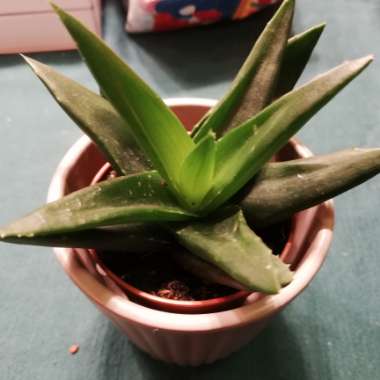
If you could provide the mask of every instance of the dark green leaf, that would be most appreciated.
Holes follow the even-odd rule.
[[[144,155],[138,146],[127,124],[115,110],[107,100],[76,82],[59,73],[48,66],[28,57],[24,57],[26,61],[35,73],[44,84],[58,103],[63,109],[72,119],[96,144],[104,154],[115,170],[124,175],[142,172],[151,167]]]
[[[225,131],[235,127],[245,121],[264,107],[271,101],[280,69],[283,52],[286,47],[294,11],[294,0],[285,0],[279,9],[270,21],[255,44],[252,50],[233,82],[228,92],[206,116],[202,119],[200,128],[196,128],[194,136],[195,141],[198,141],[206,135],[210,130],[215,132],[219,136]]]
[[[278,257],[271,254],[271,251],[253,231],[248,226],[241,211],[240,211],[231,216],[213,221],[194,223],[182,228],[174,229],[179,242],[196,255],[219,268],[241,284],[248,290],[255,290],[273,294],[278,292],[282,286],[288,283],[292,280],[292,275],[286,264],[282,263]]]
[[[380,173],[380,148],[375,149],[354,149],[342,151],[327,155],[269,164],[264,167],[244,191],[245,195],[240,204],[248,221],[257,226],[265,226],[288,218],[296,212],[311,207],[342,193],[358,185],[372,177]]]
[[[277,98],[292,90],[303,72],[317,43],[325,27],[325,23],[313,27],[300,34],[296,35],[289,40],[283,56],[283,60],[281,64],[281,69],[278,78],[278,82],[274,94],[275,98]],[[254,116],[253,114],[248,117]]]
[[[12,237],[27,237],[40,236],[82,230],[102,226],[116,225],[134,222],[159,222],[189,220],[193,215],[181,208],[163,183],[157,172],[153,171],[138,175],[134,175],[108,180],[72,193],[54,202],[49,203],[32,213],[0,230],[1,239]]]
[[[26,236],[18,237],[14,235],[0,240],[10,243],[58,247],[69,247],[95,249],[113,251],[120,251],[133,253],[144,252],[159,252],[177,249],[177,245],[172,236],[163,229],[156,225],[140,224],[130,224],[126,225],[91,229],[74,232],[51,234],[44,236],[38,236],[28,237]]]

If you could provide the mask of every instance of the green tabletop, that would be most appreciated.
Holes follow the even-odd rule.
[[[374,380],[380,378],[380,226],[380,178],[376,178],[336,200],[336,225],[333,244],[323,268],[308,289],[278,317],[250,344],[229,358],[211,365],[194,368],[182,368],[157,362],[139,351],[107,320],[92,306],[66,276],[49,248],[0,245],[0,380],[41,380],[193,379],[247,379]],[[60,109],[18,56],[0,56],[0,185],[1,224],[22,215],[44,202],[49,181],[56,166],[64,153],[81,134]],[[104,14],[105,38],[163,97],[191,96],[219,98],[248,52],[253,41],[271,14],[269,10],[240,23],[224,24],[166,34],[129,36],[123,31],[123,20],[119,1],[106,1]],[[327,28],[304,76],[303,81],[347,59],[371,53],[380,57],[380,0],[298,0],[293,33],[327,20]],[[354,146],[380,146],[380,60],[375,63],[306,126],[299,137],[317,153],[323,153]],[[97,88],[76,52],[35,54],[34,57],[55,67],[71,77],[91,87]],[[72,357],[67,350],[73,344],[80,344],[80,351]]]

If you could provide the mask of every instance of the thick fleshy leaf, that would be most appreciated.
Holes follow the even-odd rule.
[[[265,226],[288,218],[296,212],[311,207],[342,193],[362,183],[380,173],[380,148],[372,149],[356,149],[346,150],[327,155],[270,164],[266,165],[244,190],[244,195],[240,204],[247,219],[251,223],[256,226]]]
[[[215,209],[225,202],[250,180],[271,157],[317,112],[365,68],[372,61],[373,57],[370,56],[346,62],[332,70],[319,76],[305,85],[285,95],[267,107],[257,115],[238,128],[245,130],[251,126],[253,127],[253,135],[242,145],[236,146],[235,159],[221,160],[215,166],[216,173],[213,191],[207,196],[210,201],[209,210]],[[223,139],[230,139],[227,133],[218,143],[223,144]]]
[[[70,117],[96,144],[101,150],[117,172],[124,175],[142,172],[152,167],[145,157],[135,140],[126,122],[115,110],[109,102],[102,97],[86,88],[80,84],[64,76],[48,66],[28,57],[24,57],[34,72],[44,84],[57,102]]]
[[[274,91],[274,97],[277,98],[292,90],[303,72],[318,41],[326,25],[324,22],[311,28],[302,33],[296,35],[289,39],[287,46],[284,53],[278,80],[278,82]],[[250,117],[255,115],[252,114]]]
[[[69,247],[93,249],[112,251],[120,251],[133,253],[146,252],[159,252],[178,249],[178,244],[168,232],[156,224],[152,225],[139,223],[132,224],[83,230],[75,232],[58,233],[41,236],[23,236],[19,237],[12,235],[8,237],[0,238],[3,242],[19,244],[34,245],[56,247]]]
[[[236,77],[227,93],[218,103],[202,120],[194,133],[194,140],[199,141],[211,130],[219,136],[225,131],[241,124],[264,107],[271,101],[273,94],[273,90],[276,84],[281,65],[283,52],[286,47],[294,11],[294,0],[285,0],[279,9],[267,25],[254,46],[252,50]]]
[[[285,285],[291,281],[292,275],[286,264],[282,263],[278,256],[272,255],[271,251],[253,231],[247,225],[242,212],[238,211],[232,215],[212,221],[193,223],[185,227],[176,229],[176,235],[180,243],[184,245],[189,251],[222,270],[249,290],[256,290],[271,294],[277,293],[281,289],[281,285]]]
[[[302,33],[296,35],[289,39],[283,55],[279,74],[277,84],[272,81],[267,82],[268,87],[266,91],[262,92],[262,97],[266,99],[267,92],[272,90],[272,86],[275,84],[275,88],[273,92],[274,98],[277,98],[292,90],[294,86],[303,72],[314,49],[326,25],[323,23],[309,29]],[[200,120],[194,128],[191,135],[194,136],[198,133],[203,134],[198,130],[205,124],[207,119],[220,107],[222,102],[230,96],[234,95],[233,90],[239,77],[243,79],[243,74],[239,73],[225,97]],[[257,109],[253,104],[253,99],[246,95],[236,109],[235,108],[234,115],[241,107],[248,111],[246,114],[247,119],[252,117],[262,109]],[[278,71],[278,65],[280,60],[277,62],[273,61],[273,56],[269,55],[262,65],[268,65],[268,71],[270,62],[274,72]],[[251,80],[251,85],[247,87],[246,94],[248,91],[253,92],[252,86],[255,86],[257,80],[254,76]],[[264,102],[261,98],[259,102],[263,107],[267,105],[268,101]],[[228,130],[233,127],[229,124],[224,130]],[[246,63],[248,65],[249,59],[248,57]],[[256,97],[261,96],[257,92]]]
[[[184,160],[194,147],[194,143],[179,120],[156,93],[118,56],[100,39],[79,21],[58,7],[54,6],[56,12],[75,41],[86,63],[105,95],[119,113],[126,121],[141,148],[150,159],[155,167],[175,192],[174,184],[178,177],[180,168]]]
[[[185,160],[181,168],[180,179],[178,187],[183,194],[188,203],[187,208],[197,210],[201,205],[201,203],[207,193],[211,188],[213,183],[215,160],[215,142],[213,136],[208,136],[199,142],[195,149],[191,152]]]
[[[278,163],[270,163],[266,165],[244,191],[245,195],[240,203],[249,222],[256,226],[265,226],[270,225],[279,220],[287,219],[295,212],[315,205],[347,190],[380,173],[380,148],[377,149],[356,149],[338,152],[330,155],[301,159]],[[93,229],[69,233],[52,234],[46,236],[22,237],[12,236],[3,238],[3,242],[49,246],[88,248],[118,250],[123,246],[123,251],[136,252],[159,252],[165,249],[173,252],[173,257],[190,272],[212,281],[240,289],[244,287],[219,268],[179,249],[173,241],[170,235],[156,225],[135,224],[123,226]],[[280,282],[285,285],[288,280],[289,271],[285,268]],[[194,231],[185,229],[181,233],[186,236],[189,231],[188,239],[193,239]]]
[[[12,237],[29,237],[77,231],[102,226],[106,226],[137,222],[160,222],[189,220],[194,216],[180,207],[157,172],[153,171],[138,175],[127,176],[105,181],[70,194],[54,202],[49,203],[32,213],[1,229],[0,234],[1,239]]]

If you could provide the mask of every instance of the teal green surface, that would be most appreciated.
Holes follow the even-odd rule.
[[[51,249],[0,244],[0,380],[36,379],[40,380],[203,379],[375,380],[380,377],[380,257],[379,253],[380,241],[380,177],[375,179],[336,199],[336,226],[333,245],[323,268],[308,289],[278,317],[253,342],[229,358],[211,365],[194,368],[181,368],[154,361],[139,351],[124,337],[90,304],[65,275],[53,256]],[[372,53],[379,57],[370,68],[312,120],[299,136],[316,153],[323,153],[354,146],[380,146],[380,2],[376,0],[359,1],[351,0],[299,0],[293,29],[294,34],[322,21],[327,21],[327,27],[303,77],[303,81],[345,60]],[[50,178],[62,155],[81,134],[54,102],[46,91],[18,56],[0,56],[0,225],[18,217],[44,202]],[[219,25],[167,34],[128,36],[123,30],[121,8],[116,0],[105,3],[105,39],[163,96],[193,96],[219,98],[249,51],[251,43],[270,14],[269,10],[240,23]],[[38,54],[32,55],[95,90],[94,82],[75,52]],[[67,353],[73,343],[80,345],[80,350],[74,357]]]

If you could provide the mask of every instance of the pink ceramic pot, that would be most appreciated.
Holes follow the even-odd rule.
[[[87,297],[127,335],[139,348],[158,359],[183,365],[198,365],[211,362],[224,357],[235,351],[248,342],[263,329],[269,319],[280,311],[306,288],[321,266],[326,256],[332,237],[334,215],[332,202],[330,201],[297,214],[298,222],[294,233],[292,255],[288,260],[295,263],[295,273],[294,280],[276,295],[258,297],[256,292],[246,298],[244,305],[230,310],[205,314],[180,314],[161,311],[142,306],[129,300],[121,290],[94,262],[86,250],[59,248],[55,248],[56,256],[66,272]],[[47,201],[56,200],[64,195],[88,185],[105,161],[103,157],[87,137],[82,137],[67,153],[61,162],[51,182]],[[172,99],[167,102],[189,129],[213,105],[214,101],[203,99]],[[293,140],[285,149],[285,155],[289,157],[306,157],[311,155],[310,150]]]

